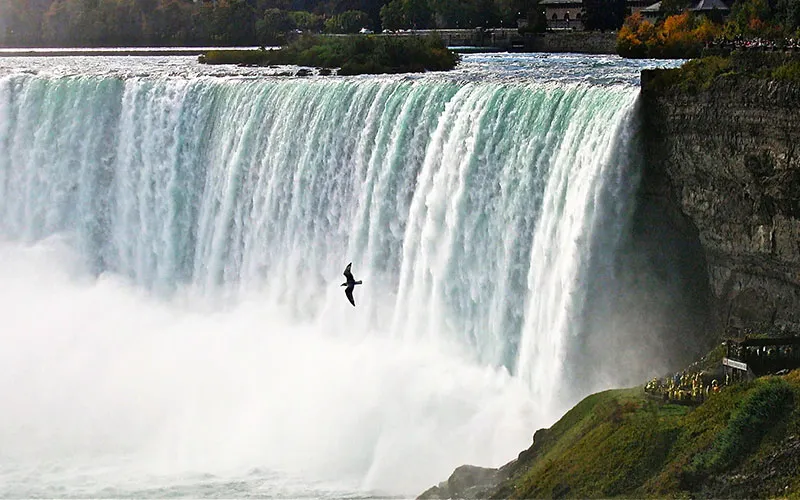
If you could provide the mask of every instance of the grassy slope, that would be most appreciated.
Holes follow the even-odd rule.
[[[689,496],[750,497],[786,496],[800,498],[800,476],[796,473],[800,454],[785,452],[790,448],[800,452],[797,436],[800,429],[800,370],[783,377],[766,377],[750,383],[725,388],[696,409],[647,399],[641,388],[607,391],[587,397],[545,433],[537,433],[536,443],[512,465],[510,478],[489,494],[496,498],[596,497],[685,497]]]

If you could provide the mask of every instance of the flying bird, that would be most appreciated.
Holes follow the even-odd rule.
[[[356,281],[353,276],[351,272],[351,267],[352,263],[349,263],[345,269],[343,275],[346,277],[347,281],[340,286],[346,286],[345,293],[348,299],[353,306],[355,306],[355,304],[353,296],[353,292],[355,285],[361,285],[363,281]]]

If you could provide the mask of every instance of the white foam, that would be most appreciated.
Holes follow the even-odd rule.
[[[502,369],[483,367],[434,346],[375,335],[354,335],[347,325],[300,323],[285,320],[280,309],[264,305],[263,297],[252,295],[233,307],[219,309],[187,299],[158,300],[114,275],[89,278],[69,250],[56,240],[26,247],[16,244],[0,245],[0,300],[4,305],[0,381],[4,402],[0,420],[0,456],[8,471],[56,466],[63,487],[77,486],[83,476],[96,477],[95,494],[101,486],[125,484],[135,477],[177,476],[193,472],[236,475],[258,467],[315,480],[339,481],[351,488],[411,494],[439,481],[463,461],[497,466],[507,461],[530,436],[530,423],[538,419],[526,389]]]

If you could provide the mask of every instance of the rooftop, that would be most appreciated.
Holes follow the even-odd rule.
[[[642,9],[642,12],[653,12],[655,13],[660,12],[661,8],[661,1],[656,3]]]
[[[746,338],[740,341],[730,340],[731,343],[743,346],[769,346],[792,345],[800,345],[800,337],[785,337],[781,338]]]
[[[582,0],[541,0],[538,5],[547,6],[575,5],[582,6]]]
[[[689,10],[697,12],[698,11],[704,12],[716,10],[723,11],[728,11],[731,9],[721,0],[700,0],[692,6]],[[642,12],[649,13],[657,13],[661,11],[661,3],[660,1],[642,9]]]
[[[721,10],[728,11],[731,9],[721,0],[701,0],[690,10],[696,11],[700,11]]]

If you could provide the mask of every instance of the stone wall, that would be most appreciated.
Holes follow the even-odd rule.
[[[616,32],[605,32],[563,31],[565,32],[548,32],[543,34],[527,35],[525,42],[526,49],[535,52],[568,53],[601,54],[616,54]]]
[[[491,48],[506,50],[510,50],[514,45],[521,47],[523,42],[523,38],[519,33],[517,28],[495,28],[487,29],[478,28],[474,29],[451,29],[429,30],[417,30],[406,32],[395,33],[389,36],[404,36],[437,35],[441,37],[447,46],[454,47],[465,46]]]
[[[645,165],[641,203],[666,213],[673,213],[673,221],[684,219],[696,233],[704,253],[715,331],[720,334],[752,331],[758,333],[800,333],[800,85],[741,77],[718,78],[708,89],[698,92],[681,91],[677,88],[657,90],[648,83],[656,73],[643,73],[641,113],[643,121]]]

